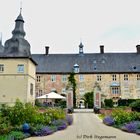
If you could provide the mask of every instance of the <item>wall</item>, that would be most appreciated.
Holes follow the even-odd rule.
[[[97,74],[87,74],[83,74],[84,80],[82,81],[80,81],[79,76],[81,74],[76,74],[75,76],[77,83],[77,91],[76,89],[77,97],[77,101],[79,102],[84,93],[93,91],[95,83],[96,82],[98,82],[101,88],[101,92],[104,96],[106,98],[113,98],[114,101],[119,99],[120,98],[140,98],[140,80],[137,80],[137,74],[128,74],[128,81],[124,81],[124,73],[121,74],[116,74],[116,79],[117,80],[113,81],[112,76],[114,74],[98,74],[99,75],[101,75],[101,81],[97,81],[97,75]],[[61,79],[62,79],[62,74],[56,74],[56,82],[52,82],[51,79],[51,75],[53,74],[37,74],[37,76],[40,76],[40,82],[37,82],[36,80],[36,92],[39,96],[39,91],[42,91],[42,94],[47,93],[48,93],[53,89],[57,89],[55,90],[59,93],[62,93],[62,89],[66,87],[67,86],[67,82],[65,82],[63,83]],[[112,94],[111,91],[111,85],[114,84],[114,83],[119,85],[120,89],[120,94]],[[67,77],[69,76],[67,73]]]
[[[0,59],[0,64],[4,64],[4,72],[0,72],[0,104],[7,103],[11,105],[14,104],[14,103],[17,98],[21,100],[22,102],[26,102],[31,101],[33,102],[35,94],[35,87],[34,90],[34,96],[32,97],[30,97],[29,87],[29,83],[32,82],[33,82],[35,86],[35,66],[31,61],[30,59],[19,59],[15,58],[17,59]],[[24,64],[24,72],[20,72],[20,74],[17,70],[17,65],[20,64]]]

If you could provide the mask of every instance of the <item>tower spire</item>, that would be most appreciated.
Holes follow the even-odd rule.
[[[83,52],[84,54],[83,49],[84,45],[82,43],[82,39],[80,39],[79,51],[79,55],[82,56],[83,56]]]
[[[22,0],[20,0],[20,15],[22,12]]]
[[[26,34],[24,30],[24,21],[21,13],[22,11],[22,1],[20,1],[20,13],[16,20],[15,19],[16,24],[15,25],[15,29],[12,31],[13,37],[18,38],[16,37],[20,38],[24,38],[25,34]]]

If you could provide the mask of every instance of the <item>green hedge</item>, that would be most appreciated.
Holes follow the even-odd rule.
[[[111,99],[106,99],[104,100],[105,106],[106,107],[111,107],[112,109],[113,105],[113,100]]]
[[[138,101],[136,100],[140,100],[140,99],[121,99],[119,100],[118,101],[118,106],[128,106],[132,103]]]
[[[136,100],[136,101],[130,104],[130,107],[132,107],[132,110],[135,111],[140,112],[140,100]]]

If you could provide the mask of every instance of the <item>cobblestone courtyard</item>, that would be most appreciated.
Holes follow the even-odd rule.
[[[98,140],[140,140],[140,136],[136,135],[137,134],[127,133],[122,131],[102,124],[101,120],[95,114],[88,112],[87,113],[83,112],[81,113],[75,113],[73,114],[74,118],[74,122],[72,126],[70,126],[66,129],[67,130],[59,131],[49,136],[43,137],[33,137],[26,139],[29,140],[95,140],[93,139]],[[105,137],[101,139],[99,137]]]

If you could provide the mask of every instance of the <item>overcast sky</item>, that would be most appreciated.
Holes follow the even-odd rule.
[[[50,53],[78,53],[78,46],[81,39],[84,45],[84,52],[89,53],[94,53],[99,52],[99,47],[102,43],[105,47],[105,52],[136,52],[136,45],[140,43],[140,0],[22,0],[22,14],[25,21],[24,27],[26,34],[25,38],[30,42],[31,48],[32,53],[44,53],[44,46],[50,46]],[[0,0],[0,32],[2,32],[3,38],[3,43],[13,35],[11,33],[14,28],[15,24],[14,20],[16,19],[19,13],[20,5],[20,0]]]

